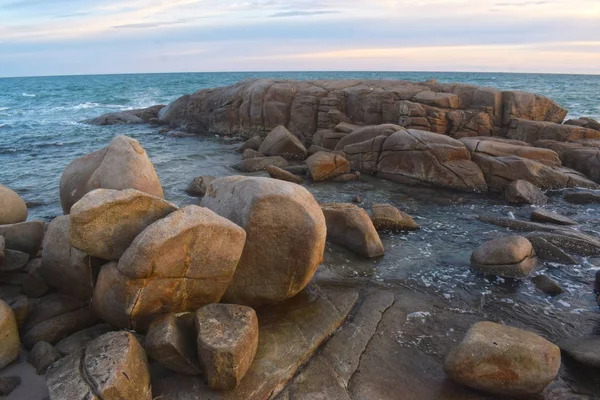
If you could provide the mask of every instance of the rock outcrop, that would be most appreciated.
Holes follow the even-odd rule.
[[[516,144],[511,140],[503,140],[499,138],[471,137],[473,138],[463,138],[461,140],[473,155],[478,154],[488,155],[494,157],[510,156],[513,155],[532,160],[548,166],[561,166],[561,160],[558,154],[553,150],[535,147],[524,142]]]
[[[228,302],[253,306],[279,302],[294,296],[304,288],[312,278],[323,256],[327,231],[324,216],[314,197],[304,188],[298,185],[268,178],[233,176],[214,180],[210,185],[202,205],[239,225],[246,230],[247,236],[243,253],[232,280],[223,299]]]
[[[162,188],[159,179],[149,158],[139,142],[126,136],[116,136],[107,147],[74,160],[68,165],[61,176],[60,187],[60,198],[62,207],[65,214],[69,213],[72,206],[87,193],[98,188],[121,190],[130,188],[138,190],[160,198],[164,197]]]
[[[93,125],[106,125],[129,124],[142,124],[150,122],[157,119],[160,111],[164,108],[164,105],[156,105],[147,108],[128,110],[118,112],[108,113],[92,119],[86,120],[85,123]]]
[[[28,213],[27,207],[24,201],[16,192],[5,186],[0,184],[0,225],[19,223],[24,221],[27,219]]]

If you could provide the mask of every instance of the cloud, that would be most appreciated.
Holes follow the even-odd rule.
[[[117,29],[129,29],[133,28],[137,29],[144,28],[154,28],[164,26],[174,25],[181,24],[187,22],[187,20],[177,20],[179,21],[159,22],[155,22],[137,23],[118,25],[111,27]]]
[[[276,13],[269,15],[270,18],[291,17],[314,16],[321,15],[336,14],[340,11],[324,10],[322,11],[285,11]]]

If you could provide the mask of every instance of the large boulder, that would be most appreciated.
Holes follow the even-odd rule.
[[[42,252],[42,261],[38,273],[49,285],[54,287],[60,292],[73,296],[82,300],[87,301],[91,299],[96,277],[101,267],[106,261],[96,259],[81,251],[72,247],[69,240],[70,234],[70,216],[59,216],[49,223]]]
[[[549,166],[561,166],[561,160],[556,152],[550,149],[534,147],[530,145],[520,145],[514,144],[507,140],[502,141],[497,139],[488,140],[488,138],[474,137],[460,139],[473,155],[477,153],[493,156],[493,157],[515,155],[524,158],[533,160]]]
[[[28,212],[27,207],[23,199],[19,195],[9,188],[0,184],[0,225],[19,223],[25,221],[27,218]]]
[[[80,351],[58,361],[49,368],[46,377],[46,381],[51,399],[127,399],[152,400],[150,378],[147,359],[142,347],[132,333],[121,331],[106,334],[90,342],[84,351]]]
[[[307,155],[307,150],[297,137],[294,135],[283,126],[278,126],[265,137],[258,150],[259,152],[268,156],[281,156],[287,159],[305,159]]]
[[[255,311],[251,308],[246,306],[230,304],[212,304],[198,310],[195,315],[195,323],[198,334],[197,339],[198,356],[203,371],[207,378],[209,386],[216,390],[231,390],[237,387],[246,374],[252,363],[257,351],[259,336],[258,319]]]
[[[6,243],[6,248],[16,250],[27,253],[31,256],[35,256],[42,247],[44,237],[45,227],[44,221],[29,221],[19,223],[4,225],[0,225],[0,236],[4,236]]]
[[[165,313],[192,311],[204,305],[220,301],[230,283],[243,250],[246,235],[243,229],[208,209],[192,205],[174,212],[149,226],[139,234],[118,262],[110,263],[102,268],[94,291],[93,308],[101,318],[117,327],[146,331],[155,317]]]
[[[472,326],[459,345],[452,350],[445,361],[444,369],[446,373],[452,380],[475,389],[499,395],[523,397],[529,398],[542,391],[557,376],[561,362],[560,351],[558,347],[545,339],[531,332],[490,322],[479,322]]]
[[[523,119],[516,119],[511,122],[509,131],[507,137],[533,144],[540,140],[551,140],[563,142],[568,141],[574,141],[584,139],[600,139],[600,131],[580,127],[572,125],[563,125],[551,122],[538,121],[534,121]]]
[[[246,244],[232,282],[228,288],[224,298],[228,302],[247,305],[259,305],[279,302],[294,296],[304,288],[312,278],[323,256],[327,231],[324,216],[318,204],[310,192],[298,185],[268,178],[233,176],[214,180],[210,186],[202,204],[209,209],[243,227],[247,234]]]
[[[71,246],[92,256],[107,260],[118,260],[132,243],[138,234],[142,232],[147,226],[177,210],[177,206],[162,199],[134,189],[117,190],[107,189],[97,189],[88,193],[71,208],[69,238]]]
[[[328,203],[320,205],[325,217],[327,226],[327,239],[356,253],[364,257],[371,258],[375,258],[384,255],[384,248],[379,236],[368,214],[361,208],[353,204],[339,203]]]
[[[316,181],[322,181],[329,180],[350,172],[350,164],[345,158],[337,154],[320,151],[309,157],[306,161],[311,177]]]
[[[17,359],[20,351],[20,341],[16,318],[11,307],[2,300],[0,300],[0,369],[4,368],[7,365]]]
[[[158,177],[150,160],[139,142],[126,136],[116,136],[107,147],[74,160],[68,165],[61,176],[60,187],[60,198],[62,207],[65,214],[69,213],[72,206],[87,193],[95,189],[102,188],[119,190],[133,188],[157,197],[165,197]]]
[[[486,274],[491,274],[504,277],[519,278],[529,276],[535,267],[537,262],[532,244],[525,237],[519,236],[511,236],[496,239],[489,241],[482,245],[473,252],[471,259],[472,264],[475,269]]]
[[[527,181],[521,180],[517,180],[509,184],[504,191],[504,197],[509,203],[516,204],[546,205],[548,198],[538,187]]]
[[[462,142],[443,135],[413,129],[397,131],[386,139],[382,146],[378,164],[378,176],[401,183],[412,184],[423,184],[468,191],[487,192],[487,186],[482,171],[471,159],[470,153]]]

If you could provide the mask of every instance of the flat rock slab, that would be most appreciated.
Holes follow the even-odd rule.
[[[532,212],[531,216],[531,220],[535,222],[547,223],[551,223],[559,225],[577,225],[577,222],[567,217],[557,213],[542,209],[537,209]]]
[[[222,392],[212,391],[201,377],[184,377],[175,375],[153,381],[153,397],[175,400],[191,400],[202,399],[221,400],[258,400],[274,398],[294,375],[298,369],[344,321],[354,306],[358,298],[358,292],[353,289],[322,288],[315,286],[310,286],[295,297],[279,305],[267,307],[257,311],[260,331],[258,349],[253,363],[239,386],[234,391]]]

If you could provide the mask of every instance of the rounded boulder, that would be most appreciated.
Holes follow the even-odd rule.
[[[28,213],[27,207],[23,199],[15,192],[9,188],[1,184],[0,185],[0,225],[9,224],[13,224],[23,222],[27,219]]]

